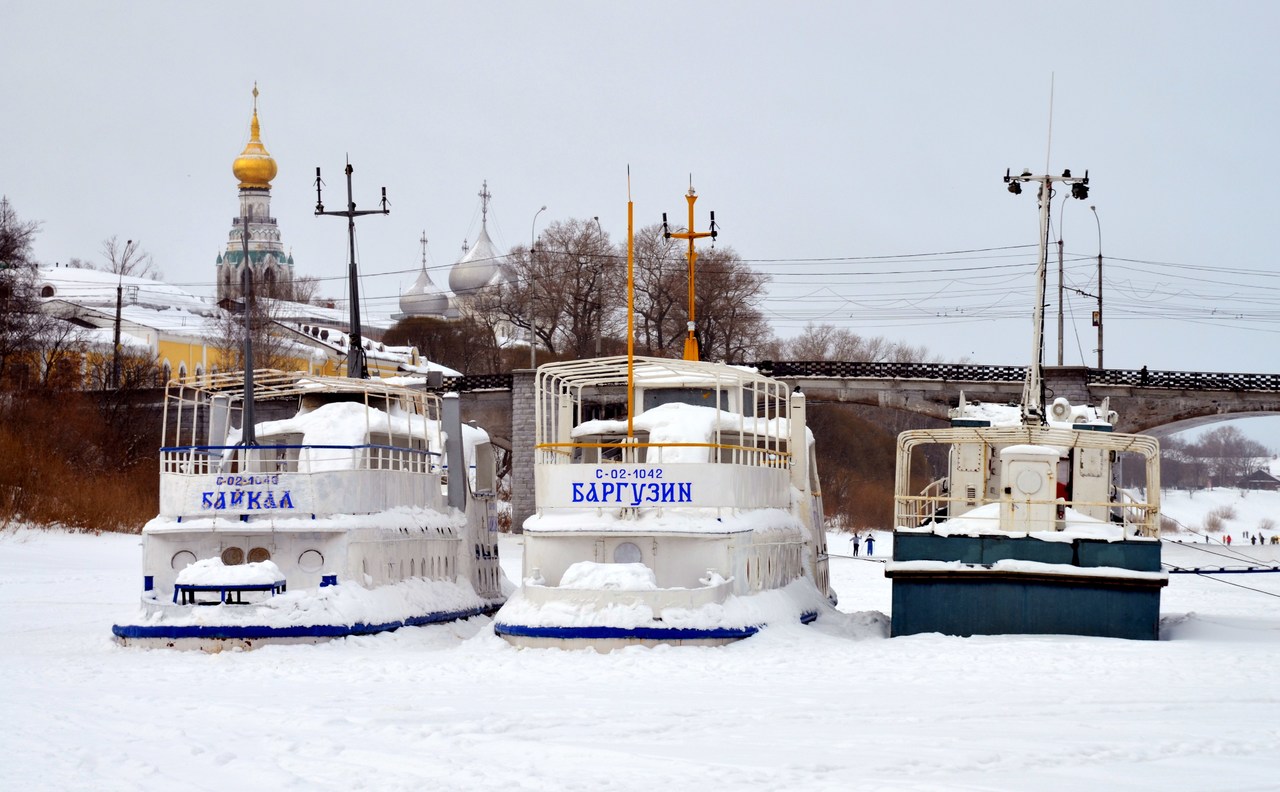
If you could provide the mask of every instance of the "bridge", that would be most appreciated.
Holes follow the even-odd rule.
[[[1148,432],[1163,435],[1230,418],[1280,413],[1280,374],[1228,373],[1051,367],[1042,369],[1047,403],[1062,396],[1074,404],[1099,404],[1106,398],[1120,416],[1116,429],[1127,432]],[[814,401],[844,402],[914,412],[945,420],[949,408],[955,406],[962,392],[969,401],[1011,403],[1019,401],[1028,368],[1020,366],[926,363],[812,361],[801,362],[761,361],[749,365],[800,388]],[[513,373],[445,378],[441,389],[476,394],[489,392],[491,404],[505,402],[515,380],[532,377],[531,370]]]
[[[1280,374],[1259,374],[1102,369],[1082,367],[1044,367],[1045,404],[1060,396],[1075,404],[1099,404],[1105,398],[1119,415],[1117,431],[1167,434],[1234,417],[1280,413]],[[846,402],[910,411],[946,420],[948,408],[955,406],[962,391],[969,401],[1008,403],[1020,400],[1027,367],[960,364],[816,362],[763,362],[754,364],[763,371],[798,386],[813,399]]]

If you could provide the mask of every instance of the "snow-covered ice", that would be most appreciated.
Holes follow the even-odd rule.
[[[813,626],[776,625],[745,641],[721,648],[665,647],[598,653],[514,649],[492,634],[488,617],[310,646],[281,646],[217,654],[120,648],[110,638],[110,624],[137,607],[140,537],[17,530],[0,532],[0,661],[3,665],[0,789],[295,789],[746,790],[1276,789],[1280,775],[1280,574],[1233,575],[1218,579],[1173,574],[1162,599],[1162,641],[1152,642],[1066,636],[912,637],[887,639],[890,587],[879,562],[889,555],[891,535],[877,532],[876,559],[832,558],[831,569],[842,612],[823,615]],[[1197,566],[1222,545],[1168,545],[1166,561]],[[519,579],[519,537],[504,537],[500,547],[508,577]],[[1237,546],[1230,552],[1276,563],[1280,546]],[[1252,516],[1268,493],[1256,493],[1239,512]],[[832,535],[832,552],[848,553],[848,536]]]

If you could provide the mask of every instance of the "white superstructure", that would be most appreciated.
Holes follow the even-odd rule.
[[[750,369],[720,364],[636,357],[629,400],[627,357],[545,364],[537,372],[535,451],[536,513],[525,522],[523,587],[496,616],[496,631],[518,645],[587,645],[603,648],[634,643],[720,643],[750,635],[771,619],[811,620],[830,596],[821,503],[812,437],[805,423],[805,396]]]
[[[377,381],[259,370],[254,377],[254,444],[244,444],[244,383],[239,373],[204,377],[198,384],[169,383],[160,466],[160,514],[143,528],[144,617],[139,624],[114,629],[123,640],[194,641],[203,648],[274,639],[316,639],[460,617],[493,610],[503,599],[502,577],[498,566],[493,452],[486,432],[459,422],[456,399]]]

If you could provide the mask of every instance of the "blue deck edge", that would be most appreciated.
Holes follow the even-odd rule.
[[[531,626],[512,624],[494,623],[494,631],[499,635],[510,635],[516,637],[563,639],[570,640],[630,639],[647,640],[717,640],[746,638],[756,633],[766,625],[752,625],[739,628],[716,628],[708,629],[686,628],[638,627],[633,628],[598,626],[572,627]],[[802,624],[810,624],[818,618],[817,611],[806,611],[799,616]]]
[[[112,632],[116,637],[127,639],[191,639],[261,640],[276,638],[333,638],[393,631],[405,626],[419,626],[462,619],[494,612],[498,605],[451,611],[436,612],[401,620],[375,624],[358,623],[349,625],[327,624],[302,626],[274,627],[259,625],[220,626],[216,625],[113,625]]]

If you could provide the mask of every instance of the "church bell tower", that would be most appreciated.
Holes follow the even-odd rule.
[[[285,254],[276,220],[270,213],[270,183],[277,174],[277,165],[262,143],[257,108],[258,89],[255,83],[253,91],[253,113],[250,128],[250,140],[233,164],[232,170],[239,183],[239,215],[233,218],[226,249],[217,259],[217,298],[219,302],[241,299],[244,258],[244,233],[248,233],[248,263],[258,296],[290,299],[294,268],[293,256]]]

